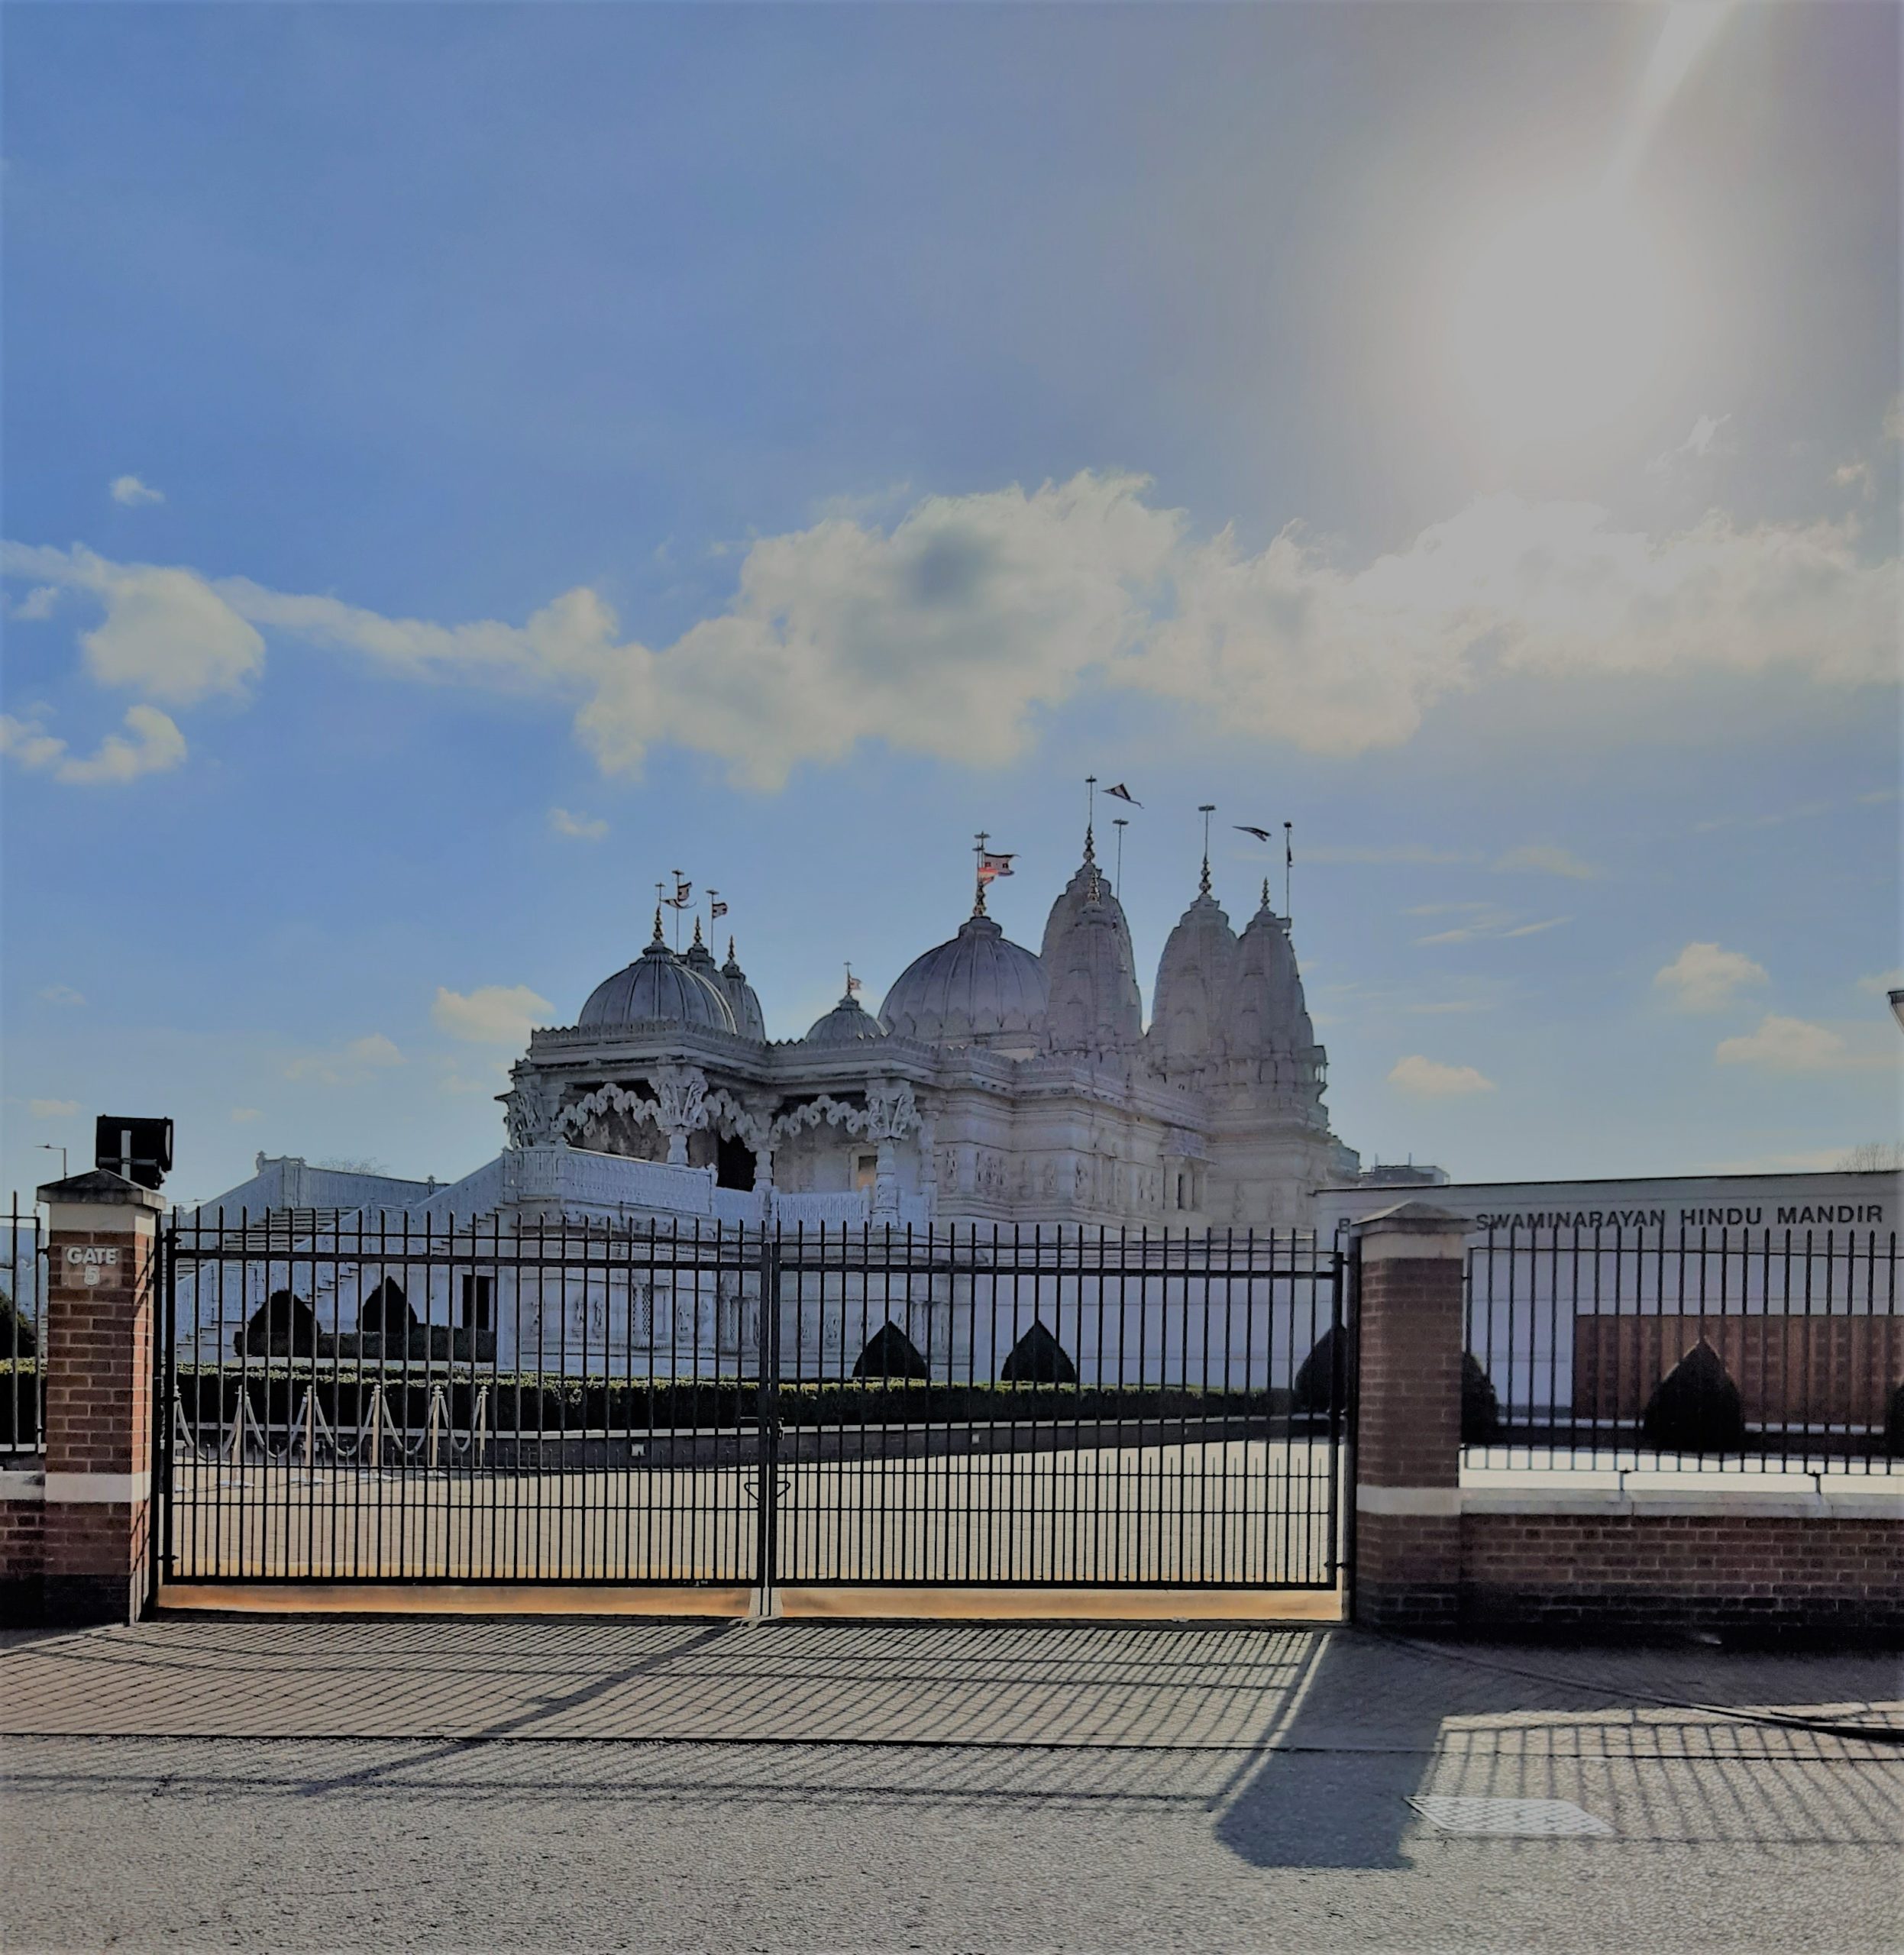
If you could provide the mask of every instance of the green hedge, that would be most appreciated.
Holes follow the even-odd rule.
[[[393,1422],[413,1430],[426,1425],[432,1391],[442,1389],[452,1425],[467,1429],[478,1395],[487,1389],[487,1429],[544,1433],[732,1427],[753,1421],[758,1402],[756,1385],[742,1379],[641,1380],[449,1369],[395,1361],[383,1367],[275,1362],[261,1368],[180,1366],[178,1396],[194,1427],[229,1425],[244,1389],[251,1417],[278,1426],[300,1414],[314,1378],[320,1412],[335,1431],[355,1431],[365,1422],[379,1385]],[[1290,1410],[1287,1391],[1224,1391],[1171,1387],[1077,1386],[874,1380],[781,1384],[776,1398],[782,1423],[797,1427],[975,1422],[1014,1424],[1046,1420],[1277,1416]]]

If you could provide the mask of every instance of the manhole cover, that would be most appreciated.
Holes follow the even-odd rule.
[[[1474,1836],[1509,1837],[1612,1836],[1615,1829],[1609,1823],[1573,1802],[1564,1800],[1439,1795],[1411,1796],[1408,1802],[1435,1827],[1450,1833]]]

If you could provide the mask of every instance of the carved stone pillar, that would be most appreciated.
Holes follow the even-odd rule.
[[[890,1225],[897,1223],[900,1209],[896,1142],[919,1126],[919,1114],[910,1085],[878,1081],[868,1088],[865,1132],[878,1147],[872,1206],[873,1219]]]
[[[697,1067],[670,1065],[656,1068],[654,1077],[661,1123],[668,1136],[667,1160],[670,1165],[686,1166],[688,1163],[687,1136],[690,1130],[705,1123],[706,1077]]]

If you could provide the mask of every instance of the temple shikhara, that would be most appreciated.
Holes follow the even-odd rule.
[[[497,1158],[458,1183],[415,1182],[312,1168],[295,1157],[260,1158],[254,1179],[218,1199],[227,1209],[357,1208],[449,1216],[910,1226],[978,1223],[1288,1230],[1314,1226],[1317,1193],[1357,1182],[1359,1158],[1332,1133],[1324,1100],[1327,1058],[1308,1015],[1288,918],[1272,908],[1266,882],[1256,911],[1238,931],[1213,892],[1207,851],[1196,895],[1164,942],[1146,1026],[1130,926],[1087,830],[1081,861],[1052,905],[1037,950],[1011,942],[986,910],[984,851],[972,914],[900,972],[874,1014],[848,992],[799,1039],[769,1041],[759,999],[729,940],[722,961],[697,927],[684,952],[664,941],[659,910],[646,948],[593,988],[570,1024],[534,1030],[503,1100],[507,1145]]]

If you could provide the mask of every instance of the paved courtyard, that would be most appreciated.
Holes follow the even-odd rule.
[[[1896,1950],[1904,1816],[1904,1709],[1896,1658],[1417,1646],[1334,1631],[1230,1627],[660,1623],[568,1619],[196,1619],[102,1632],[11,1634],[0,1647],[5,1938],[15,1949],[1397,1950]]]
[[[1180,1445],[1000,1452],[782,1464],[778,1472],[778,1565],[782,1580],[1291,1584],[1327,1580],[1331,1449],[1315,1441],[1233,1440]],[[293,1459],[238,1466],[182,1462],[174,1469],[172,1544],[177,1579],[276,1576],[746,1582],[755,1569],[758,1473],[753,1465],[543,1473],[392,1471],[300,1465]]]

